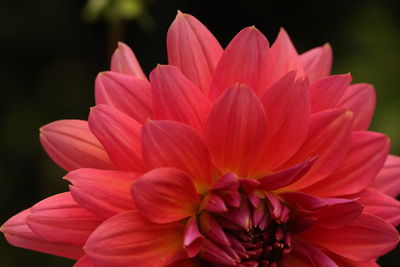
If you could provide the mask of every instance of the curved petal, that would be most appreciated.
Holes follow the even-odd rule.
[[[82,168],[115,169],[104,149],[94,135],[89,130],[87,121],[77,120],[61,120],[59,121],[55,121],[40,128],[40,142],[50,157],[60,166],[66,170],[72,170]]]
[[[211,181],[211,159],[207,148],[199,134],[190,127],[181,123],[170,121],[149,121],[143,128],[142,135],[143,155],[146,165],[151,168],[164,167],[172,167],[180,169],[186,172],[191,178],[200,192],[202,192],[206,190]]]
[[[266,89],[266,74],[269,45],[268,41],[262,33],[254,27],[248,27],[239,32],[229,44],[223,53],[217,66],[215,72],[211,85],[210,98],[215,101],[227,88],[236,83],[242,83],[249,86],[258,94],[259,94]]]
[[[185,123],[191,126],[202,133],[205,122],[211,107],[211,104],[207,97],[189,80],[174,66],[163,65],[163,66],[159,65],[156,69],[151,72],[150,77],[153,95],[154,111],[154,119],[160,119],[173,120]]]
[[[364,206],[364,211],[377,216],[392,224],[395,228],[400,222],[400,201],[397,200],[383,193],[371,188],[368,188],[363,191],[358,202]]]
[[[318,227],[317,225],[306,231],[300,234],[301,237],[320,246],[351,260],[358,261],[367,261],[372,260],[394,249],[398,243],[399,239],[397,230],[391,225],[378,217],[367,214],[363,214],[350,224],[340,229],[330,229]]]
[[[194,17],[188,14],[184,14],[179,11],[174,21],[169,28],[167,35],[167,40],[168,60],[169,64],[177,66],[194,84],[203,91],[205,95],[209,95],[209,86],[217,64],[223,51],[219,43],[209,30],[199,21]]]
[[[341,75],[336,75],[328,76],[316,81],[310,85],[310,98],[311,112],[314,113],[322,111],[330,108],[334,108],[342,97],[349,85],[352,79],[351,74],[343,74]]]
[[[392,155],[389,155],[386,160],[383,167],[375,178],[370,186],[376,189],[381,192],[393,197],[397,197],[400,193],[400,157]]]
[[[375,89],[370,84],[355,84],[348,87],[343,96],[337,105],[337,107],[347,108],[353,112],[354,116],[353,129],[354,131],[361,130],[366,130],[371,122],[375,107],[376,101]]]
[[[69,192],[52,196],[38,203],[31,208],[31,214],[26,218],[26,222],[33,232],[44,239],[50,241],[64,243],[79,246],[83,246],[90,235],[102,221],[101,219],[75,202]]]
[[[194,215],[197,211],[200,201],[198,194],[194,185],[190,178],[182,171],[174,168],[157,168],[159,169],[154,169],[138,178],[132,185],[132,196],[141,214],[150,221],[157,223],[167,223],[176,221]]]
[[[196,217],[197,216],[192,216],[187,222],[184,233],[183,243],[183,247],[188,257],[192,258],[196,256],[200,250],[202,243],[204,239],[203,235],[200,233],[197,222]]]
[[[141,138],[140,134],[142,125],[127,115],[107,105],[98,105],[91,109],[89,117],[89,125],[90,129],[103,145],[114,164],[119,169],[129,171],[144,171],[144,165],[141,152]]]
[[[300,147],[307,135],[309,124],[309,118],[310,114],[308,96],[308,84],[306,80],[294,80],[295,73],[291,72],[265,91],[260,98],[261,102],[263,103],[267,119],[268,125],[272,125],[268,129],[267,137],[261,153],[258,162],[263,167],[262,171],[275,169],[290,158]]]
[[[73,266],[74,267],[96,267],[91,261],[90,263],[89,257],[86,255],[85,255],[79,259]]]
[[[142,79],[147,80],[147,79],[140,66],[133,52],[125,43],[119,42],[118,47],[115,51],[112,56],[111,63],[111,71],[134,76],[134,77]]]
[[[84,252],[81,246],[76,246],[69,244],[53,242],[44,239],[36,234],[28,227],[26,223],[26,219],[30,214],[30,208],[19,213],[11,218],[7,221],[1,226],[0,231],[3,232],[6,239],[11,245],[32,250],[54,255],[74,259],[79,259],[84,253]]]
[[[359,192],[368,186],[381,169],[389,151],[390,143],[389,139],[384,135],[379,133],[363,131],[353,133],[349,151],[347,155],[339,167],[327,177],[305,189],[303,191],[320,196],[337,196],[354,194]]]
[[[137,211],[128,211],[110,218],[97,228],[95,232],[89,238],[85,246],[85,250],[91,262],[100,267],[117,267],[136,266],[157,267],[162,266],[170,260],[178,251],[182,249],[182,237],[184,226],[179,223],[157,224],[144,220]]]
[[[96,104],[107,104],[127,114],[140,123],[144,123],[147,119],[152,117],[152,100],[150,84],[145,80],[111,71],[98,73],[95,84],[95,94]]]
[[[300,55],[300,61],[311,83],[312,82],[330,74],[332,63],[332,50],[329,44],[324,45],[310,50]]]
[[[65,178],[73,184],[70,187],[71,194],[75,201],[98,216],[106,219],[126,210],[136,209],[132,199],[130,189],[132,182],[140,176],[138,173],[92,169],[78,169],[67,174]]]
[[[280,169],[286,168],[311,157],[318,156],[316,161],[308,173],[300,180],[289,187],[290,189],[297,188],[303,188],[319,181],[331,173],[335,169],[338,167],[345,157],[349,148],[351,138],[352,112],[341,109],[333,109],[320,112],[312,115],[310,119],[310,126],[307,138],[298,151],[289,161],[284,164]]]
[[[240,176],[246,177],[250,164],[255,158],[265,137],[266,129],[266,120],[264,111],[261,103],[251,88],[240,84],[236,84],[228,89],[213,106],[206,124],[206,140],[210,149],[213,159],[217,167],[222,173],[233,172]]]
[[[269,52],[267,72],[266,76],[268,81],[266,83],[267,87],[273,84],[283,77],[287,73],[292,71],[296,71],[298,77],[304,77],[304,71],[302,66],[300,63],[298,54],[289,36],[285,30],[281,28],[279,33]]]

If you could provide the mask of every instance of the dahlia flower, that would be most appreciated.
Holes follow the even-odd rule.
[[[213,266],[377,266],[376,259],[394,248],[400,239],[395,227],[400,221],[400,203],[393,198],[400,192],[400,157],[388,155],[390,142],[385,135],[367,130],[374,110],[375,96],[373,87],[368,84],[351,84],[351,74],[330,75],[332,56],[330,45],[324,45],[299,55],[283,28],[271,47],[263,34],[253,26],[239,32],[224,50],[209,30],[193,16],[179,12],[167,33],[168,65],[158,65],[147,78],[130,48],[121,42],[112,57],[111,71],[102,72],[96,77],[95,90],[96,106],[91,109],[88,120],[60,120],[41,127],[40,141],[52,159],[69,173],[64,178],[70,182],[69,191],[48,198],[9,219],[1,229],[9,243],[16,246],[78,260],[74,266],[144,266],[148,267]]]

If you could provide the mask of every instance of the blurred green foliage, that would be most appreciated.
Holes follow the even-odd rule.
[[[206,24],[221,42],[225,46],[241,28],[255,24],[272,42],[280,27],[284,26],[301,52],[329,41],[334,49],[334,75],[351,71],[355,82],[368,82],[374,84],[377,90],[378,102],[372,129],[387,134],[393,141],[392,153],[400,155],[400,93],[399,50],[400,28],[399,1],[361,0],[347,1],[343,0],[329,1],[306,0],[302,1],[267,1],[233,0],[220,7],[215,6],[214,1],[158,0],[92,0],[88,1],[54,0],[24,1],[0,1],[0,75],[2,99],[0,111],[0,176],[2,183],[0,187],[0,223],[21,210],[48,196],[68,190],[67,183],[60,178],[66,173],[48,158],[39,144],[38,135],[39,127],[54,120],[76,118],[86,120],[90,106],[94,106],[93,95],[94,79],[97,72],[109,69],[110,51],[116,47],[116,40],[123,40],[134,49],[139,60],[147,74],[158,63],[166,63],[165,34],[178,9],[193,14]],[[72,261],[9,246],[0,236],[0,267],[72,266]],[[382,266],[396,266],[396,251],[382,259]]]

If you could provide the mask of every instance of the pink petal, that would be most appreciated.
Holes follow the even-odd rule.
[[[82,247],[69,244],[53,242],[44,239],[33,232],[26,224],[26,219],[30,214],[30,208],[19,213],[11,218],[7,221],[1,226],[0,231],[4,233],[6,239],[11,245],[32,250],[54,255],[73,259],[77,259],[81,257],[84,253]]]
[[[386,160],[383,167],[375,178],[371,185],[374,188],[381,192],[393,197],[397,197],[400,192],[400,157],[392,155],[389,155]]]
[[[203,198],[200,208],[202,211],[202,209],[216,213],[224,212],[228,211],[228,209],[223,198],[220,196],[216,194],[208,194],[207,196]]]
[[[371,188],[367,188],[367,189],[363,191],[358,202],[364,206],[364,212],[375,215],[381,218],[390,223],[394,226],[397,226],[400,222],[400,202],[394,198],[391,197],[383,193]]]
[[[328,76],[331,70],[332,62],[332,52],[331,48],[329,44],[326,44],[322,46],[315,48],[304,53],[300,55],[300,61],[311,83],[312,82],[318,80],[323,77]]]
[[[140,174],[129,172],[92,169],[78,169],[67,174],[65,178],[73,184],[70,187],[71,194],[75,201],[90,211],[101,217],[106,219],[126,210],[136,209],[131,196],[130,188],[133,181],[138,178]]]
[[[50,241],[64,243],[79,246],[83,246],[90,235],[102,221],[101,219],[78,204],[73,200],[69,192],[55,195],[39,202],[31,208],[31,214],[27,217],[26,222],[33,232],[44,239]]]
[[[144,171],[144,165],[141,153],[141,138],[140,134],[142,125],[127,115],[107,105],[98,105],[91,109],[89,117],[89,125],[90,129],[103,145],[110,157],[116,167],[122,170],[129,171]]]
[[[74,267],[96,267],[91,261],[90,263],[89,257],[86,255],[85,255],[79,259],[73,266]]]
[[[163,66],[159,65],[150,75],[151,84],[153,93],[154,113],[154,118],[179,121],[188,124],[200,132],[202,132],[204,127],[205,122],[211,107],[211,104],[207,97],[189,80],[176,67],[167,65]]]
[[[371,85],[367,84],[356,84],[348,87],[343,96],[337,105],[337,107],[342,107],[351,110],[354,114],[353,130],[366,130],[371,122],[375,107],[376,101],[375,89]]]
[[[178,13],[167,34],[167,38],[168,60],[169,64],[177,66],[191,81],[208,96],[210,83],[216,67],[223,50],[217,40],[207,28],[199,21],[194,17],[188,14],[184,14],[178,11]]]
[[[89,238],[85,246],[85,250],[90,260],[95,266],[102,267],[117,267],[136,266],[157,267],[162,266],[170,260],[182,247],[182,235],[184,226],[179,223],[157,224],[144,220],[137,211],[128,211],[110,218],[97,228],[95,232]]]
[[[329,203],[320,198],[307,194],[299,192],[286,192],[279,194],[279,196],[296,207],[299,211],[309,213],[313,213],[320,210],[325,207],[329,205]]]
[[[358,193],[371,183],[374,178],[381,169],[387,156],[390,146],[390,142],[388,138],[382,134],[373,132],[361,131],[353,133],[349,152],[339,167],[330,175],[317,183],[310,186],[309,188],[305,188],[304,191],[313,194],[321,196],[333,196],[348,195]]]
[[[87,122],[79,120],[59,120],[43,126],[40,130],[40,141],[45,150],[54,161],[63,168],[67,170],[72,170],[85,167],[104,169],[114,169],[113,165],[104,149],[93,134],[89,130]]]
[[[269,45],[268,41],[263,34],[254,27],[248,27],[239,32],[229,44],[223,53],[215,71],[214,77],[211,84],[211,89],[210,96],[212,100],[216,100],[226,89],[236,83],[243,83],[254,89],[257,95],[266,89],[267,83],[266,76]]]
[[[125,43],[119,42],[117,48],[112,56],[111,63],[111,71],[134,76],[134,77],[146,80],[147,79],[140,66],[133,52]]]
[[[303,188],[319,181],[331,173],[335,169],[336,169],[346,156],[350,144],[351,138],[352,112],[341,109],[333,109],[313,114],[310,119],[310,127],[307,138],[298,151],[281,169],[286,168],[311,157],[318,156],[316,161],[308,173],[301,180],[288,187],[291,188]]]
[[[395,248],[399,240],[399,237],[396,229],[391,225],[378,217],[367,214],[363,214],[350,224],[340,229],[330,229],[318,227],[317,225],[305,232],[300,234],[301,237],[318,245],[351,260],[358,261],[367,261],[372,260],[390,251]]]
[[[191,258],[196,256],[199,252],[202,245],[202,243],[204,239],[203,235],[201,234],[198,228],[197,219],[196,221],[196,216],[192,216],[188,221],[185,228],[183,242],[183,246],[187,255],[187,256]]]
[[[303,177],[309,170],[315,162],[316,158],[311,159],[307,160],[287,169],[281,170],[271,174],[258,178],[260,184],[259,188],[268,191],[272,191],[289,185],[295,182]]]
[[[199,218],[200,223],[201,231],[206,237],[207,238],[212,241],[223,246],[231,246],[230,242],[227,237],[223,229],[216,220],[211,213],[203,212],[200,215],[200,220]]]
[[[182,171],[174,168],[157,168],[159,169],[154,169],[140,177],[133,183],[132,190],[132,196],[136,205],[144,217],[152,222],[161,223],[166,223],[176,221],[190,216],[196,213],[200,202],[199,196],[193,183],[189,177]]]
[[[376,260],[364,261],[353,261],[345,258],[341,256],[331,252],[327,251],[327,255],[339,265],[337,266],[344,267],[380,267],[380,265],[376,263]]]
[[[152,104],[150,83],[145,80],[122,74],[115,72],[109,71],[107,72],[102,72],[97,76],[95,84],[95,94],[96,104],[107,104],[125,113],[141,123],[144,123],[147,119],[152,117]]]
[[[304,76],[304,72],[303,68],[300,63],[298,54],[290,38],[285,30],[281,28],[276,40],[271,47],[269,54],[267,71],[266,78],[269,81],[266,83],[268,87],[273,84],[283,77],[286,74],[291,71],[296,71],[298,76],[300,77]]]
[[[311,112],[314,113],[322,111],[330,108],[334,108],[342,97],[349,85],[352,79],[351,74],[344,74],[338,75],[328,76],[316,81],[310,85],[310,98]]]
[[[205,191],[211,181],[211,159],[207,148],[199,134],[190,127],[181,123],[170,121],[149,121],[144,127],[142,132],[143,152],[143,156],[147,166],[151,168],[164,167],[174,167],[185,171],[191,178],[200,192]]]
[[[273,170],[291,157],[298,149],[306,137],[309,125],[309,117],[310,113],[308,99],[308,82],[301,79],[294,81],[295,73],[291,72],[286,75],[274,85],[266,90],[261,97],[261,101],[265,109],[268,125],[272,125],[268,129],[268,135],[258,162],[264,168],[260,171]]]
[[[218,263],[216,264],[213,265],[220,266],[236,266],[236,262],[237,260],[230,255],[226,250],[226,248],[223,249],[218,246],[211,241],[210,241],[206,239],[203,242],[203,246],[201,251],[200,252],[201,257],[207,261],[214,263]]]
[[[261,145],[265,137],[266,129],[266,120],[264,111],[261,103],[253,91],[248,86],[237,84],[228,89],[215,104],[210,113],[206,126],[206,140],[210,149],[214,161],[217,167],[222,173],[233,172],[240,176],[246,177],[250,163],[254,160]]]
[[[318,248],[308,243],[298,240],[297,239],[293,245],[293,250],[290,255],[289,260],[284,260],[283,265],[285,267],[289,267],[296,266],[300,267],[304,266],[304,267],[308,266],[323,267],[338,267],[338,265]]]

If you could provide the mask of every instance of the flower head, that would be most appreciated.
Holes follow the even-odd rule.
[[[69,172],[65,178],[71,183],[69,192],[53,196],[16,215],[4,224],[1,229],[10,243],[22,247],[78,260],[76,266],[360,266],[373,266],[378,257],[393,249],[400,239],[395,227],[399,222],[400,203],[393,198],[399,192],[400,158],[388,155],[390,141],[383,134],[367,131],[375,105],[374,89],[368,84],[351,84],[351,74],[330,75],[332,57],[330,45],[325,45],[299,55],[283,28],[271,48],[263,34],[252,26],[239,32],[224,50],[212,34],[193,16],[179,12],[167,35],[168,65],[159,65],[152,71],[148,81],[131,49],[120,43],[112,58],[111,70],[98,74],[95,87],[96,106],[91,109],[88,121],[64,120],[51,123],[41,128],[41,142],[53,160]]]

